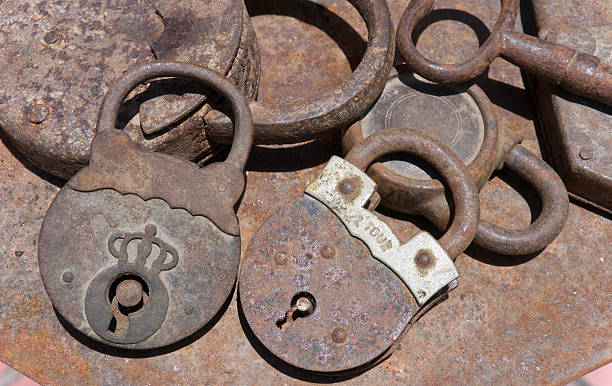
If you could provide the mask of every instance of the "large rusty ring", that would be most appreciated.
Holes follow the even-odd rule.
[[[412,0],[401,17],[397,30],[397,46],[400,53],[408,65],[418,74],[434,82],[443,84],[464,82],[474,78],[484,72],[493,60],[502,53],[504,38],[504,31],[513,29],[518,11],[517,0],[501,0],[501,11],[490,35],[470,59],[460,64],[441,64],[426,59],[417,49],[412,40],[412,33],[417,23],[431,12],[435,0]]]
[[[252,111],[255,130],[254,143],[259,144],[279,144],[298,143],[317,138],[326,133],[357,120],[372,105],[383,89],[393,62],[394,50],[394,33],[389,11],[386,2],[377,0],[348,0],[362,16],[368,30],[367,48],[361,62],[350,77],[337,87],[316,99],[302,103],[289,103],[277,105],[265,104],[261,102],[252,102],[250,106]],[[207,133],[214,141],[224,143],[230,142],[232,137],[231,122],[227,119],[211,120]]]
[[[407,129],[389,129],[380,131],[366,138],[352,149],[344,159],[364,171],[377,159],[385,155],[396,153],[408,153],[418,156],[435,167],[445,180],[452,192],[455,208],[453,222],[439,241],[440,245],[446,250],[450,257],[454,259],[466,249],[476,235],[479,219],[479,210],[478,191],[464,164],[452,150],[435,138],[418,131]]]
[[[550,166],[521,145],[516,145],[506,156],[503,164],[518,174],[536,189],[541,200],[542,210],[536,221],[521,229],[509,229],[490,223],[481,220],[475,240],[478,244],[496,252],[508,255],[524,255],[542,250],[556,238],[564,227],[567,217],[569,202],[567,191],[561,179]]]
[[[186,63],[167,61],[158,61],[141,65],[131,69],[113,83],[102,101],[97,123],[97,131],[114,130],[121,105],[133,88],[146,81],[162,77],[174,77],[189,78],[202,83],[217,92],[229,101],[234,115],[235,129],[232,128],[233,141],[231,149],[225,162],[232,164],[241,170],[245,167],[253,141],[253,123],[250,110],[245,98],[235,86],[225,78],[200,66]]]

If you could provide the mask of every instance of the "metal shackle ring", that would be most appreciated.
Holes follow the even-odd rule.
[[[501,0],[501,11],[490,35],[471,58],[461,64],[441,64],[426,59],[417,49],[412,40],[412,33],[417,24],[431,12],[435,0],[412,0],[404,12],[397,27],[396,40],[397,48],[408,65],[418,74],[434,82],[443,84],[458,83],[470,80],[484,72],[493,60],[502,53],[504,41],[504,31],[513,30],[518,11],[517,0]]]
[[[349,0],[359,13],[365,22],[368,32],[367,46],[362,60],[350,77],[346,79],[338,86],[319,97],[304,103],[291,103],[276,105],[254,102],[250,105],[254,119],[255,133],[254,143],[259,144],[281,144],[298,143],[317,138],[329,131],[357,120],[372,105],[383,89],[393,62],[395,46],[393,26],[388,8],[384,1],[372,0]],[[231,124],[226,118],[209,120],[210,126],[206,134],[216,142],[227,143],[231,138]]]
[[[421,132],[409,129],[389,129],[380,131],[368,137],[354,147],[344,159],[364,171],[377,159],[385,155],[396,153],[407,153],[416,155],[432,165],[442,176],[452,191],[455,208],[455,213],[452,223],[446,232],[439,240],[440,245],[445,249],[450,257],[454,259],[466,249],[476,235],[479,219],[479,209],[478,192],[474,183],[462,161],[458,158],[450,148],[434,138]]]
[[[510,229],[484,221],[480,221],[475,241],[479,244],[498,253],[509,255],[524,255],[542,250],[556,238],[564,227],[567,217],[569,202],[567,191],[562,180],[550,166],[521,145],[517,145],[505,156],[504,165],[519,175],[535,188],[541,200],[542,211],[534,222],[525,227],[517,229]]]
[[[115,129],[116,123],[121,105],[130,92],[140,84],[153,79],[163,77],[174,77],[189,78],[202,83],[220,94],[230,102],[234,116],[233,142],[229,153],[225,162],[232,164],[241,170],[245,167],[253,141],[253,121],[247,101],[240,91],[227,79],[203,67],[187,63],[168,61],[157,61],[140,65],[126,72],[112,84],[103,99],[97,121],[97,132]]]

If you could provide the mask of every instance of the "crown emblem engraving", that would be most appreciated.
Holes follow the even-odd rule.
[[[171,270],[178,264],[179,256],[175,248],[158,237],[156,237],[157,229],[155,225],[146,224],[144,233],[130,233],[121,231],[113,233],[108,240],[107,246],[110,253],[119,260],[118,265],[128,264],[128,245],[134,241],[139,241],[136,249],[137,255],[134,264],[144,266],[152,252],[154,244],[159,247],[159,255],[152,264],[150,270],[157,274],[162,271]],[[117,248],[117,240],[122,240],[118,250]],[[171,258],[169,262],[166,262],[169,254]]]

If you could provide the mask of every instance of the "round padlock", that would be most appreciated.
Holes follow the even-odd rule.
[[[173,62],[154,62],[129,71],[110,87],[101,107],[89,165],[71,178],[54,199],[44,218],[39,237],[39,267],[46,290],[56,310],[75,330],[103,344],[129,349],[153,349],[177,343],[202,329],[219,313],[232,291],[237,275],[240,258],[240,232],[234,208],[244,189],[244,169],[252,141],[252,121],[247,103],[239,90],[223,77],[198,66]],[[138,150],[126,133],[114,128],[120,107],[131,90],[143,82],[160,77],[180,77],[203,83],[229,100],[234,114],[236,138],[225,161],[211,164],[201,169],[192,163],[164,154]]]
[[[90,145],[95,133],[95,121],[98,107],[111,82],[135,64],[156,60],[176,60],[201,65],[227,77],[249,98],[255,97],[259,78],[259,60],[255,35],[242,0],[202,0],[170,1],[120,0],[111,2],[87,1],[52,3],[40,0],[15,0],[0,3],[0,68],[4,74],[0,81],[0,126],[17,149],[39,168],[59,177],[68,178],[88,164]],[[211,108],[204,100],[211,93],[200,85],[179,80],[159,80],[137,90],[120,112],[119,125],[140,149],[163,152],[189,160],[206,158],[213,152],[202,123]]]
[[[404,67],[404,71],[394,70],[381,96],[364,118],[348,129],[343,139],[343,149],[346,153],[365,138],[379,131],[404,126],[409,123],[413,128],[434,136],[451,148],[466,165],[479,190],[485,185],[494,171],[506,166],[518,173],[538,191],[543,203],[543,211],[532,224],[521,229],[510,229],[481,220],[475,241],[482,246],[500,254],[517,255],[531,253],[542,249],[556,238],[564,226],[567,214],[568,198],[564,185],[552,168],[519,144],[520,138],[508,135],[505,130],[499,130],[493,107],[485,93],[476,84],[464,90],[450,86],[433,84],[419,80]],[[423,215],[441,229],[447,229],[451,213],[445,197],[443,184],[430,178],[434,175],[410,158],[393,158],[375,164],[369,169],[369,173],[379,186],[378,190],[383,205],[397,211],[414,215]]]
[[[422,303],[416,298],[396,270],[383,263],[380,257],[374,258],[376,248],[384,253],[393,254],[410,243],[399,245],[398,239],[383,230],[385,223],[373,220],[376,216],[362,207],[371,197],[375,184],[349,174],[339,177],[341,169],[324,172],[302,194],[268,218],[254,234],[244,254],[239,281],[240,308],[254,336],[274,355],[292,366],[311,372],[330,374],[341,374],[368,368],[390,354],[409,325],[450,288],[444,287]],[[395,130],[378,133],[369,137],[345,159],[362,174],[374,160],[390,152],[406,152],[421,157],[439,170],[451,187],[457,207],[452,225],[438,243],[429,235],[430,244],[421,248],[418,240],[410,247],[421,252],[413,256],[394,255],[401,264],[409,259],[415,262],[416,276],[422,277],[435,267],[442,267],[441,260],[429,253],[433,243],[451,263],[470,243],[476,231],[479,213],[476,189],[461,161],[445,146],[438,141],[416,132]],[[327,184],[333,198],[325,204],[310,191],[311,187]],[[370,240],[363,239],[356,227],[368,233]],[[339,216],[337,210],[345,211],[345,217]]]

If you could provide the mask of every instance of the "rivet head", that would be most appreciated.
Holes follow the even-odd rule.
[[[354,192],[355,188],[355,186],[354,182],[349,179],[345,179],[340,182],[338,186],[338,190],[343,194],[346,195],[350,195]]]
[[[590,160],[592,159],[594,155],[593,153],[593,149],[589,147],[582,147],[579,151],[579,157],[583,160]]]
[[[62,280],[66,283],[70,283],[73,281],[74,277],[72,272],[68,271],[67,271],[62,274]]]
[[[58,39],[58,35],[56,31],[55,30],[51,30],[45,34],[43,38],[44,42],[48,44],[52,44],[56,43]]]
[[[192,305],[185,305],[184,310],[185,314],[190,315],[194,313],[195,309],[196,308]]]
[[[330,259],[334,257],[336,253],[336,249],[335,248],[332,244],[326,243],[320,248],[320,252],[321,256],[322,257],[326,259]]]
[[[434,260],[434,258],[430,250],[424,249],[418,251],[414,259],[415,263],[416,264],[418,268],[425,269],[429,267],[433,264]]]
[[[346,328],[341,326],[337,326],[332,329],[331,334],[332,341],[337,344],[339,344],[343,343],[347,340],[348,336],[348,332]]]
[[[274,260],[278,265],[282,265],[286,264],[287,260],[287,258],[286,254],[282,253],[276,253],[274,256]]]
[[[47,107],[40,103],[36,103],[36,104],[31,105],[31,108],[28,117],[31,123],[38,124],[42,123],[43,122],[47,119],[48,115],[49,112]]]
[[[220,192],[224,192],[226,190],[226,186],[222,184],[219,184],[217,187],[218,191]]]
[[[139,281],[135,280],[123,280],[117,287],[116,294],[118,303],[125,307],[133,307],[139,304],[143,297],[143,290],[142,285]]]

